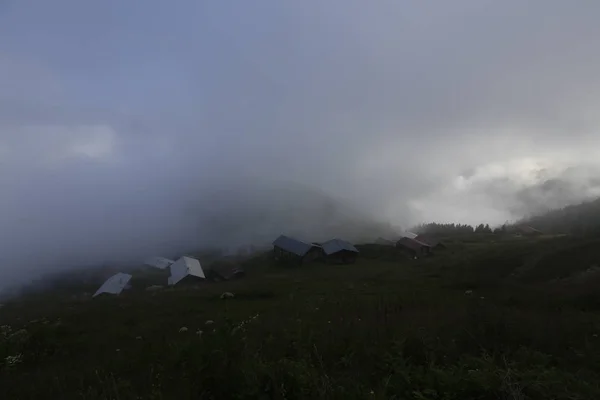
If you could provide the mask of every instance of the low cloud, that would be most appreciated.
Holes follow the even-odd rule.
[[[551,1],[532,3],[464,0],[436,5],[384,2],[368,6],[353,0],[322,3],[240,2],[235,6],[183,0],[176,7],[152,0],[140,7],[114,0],[94,4],[61,0],[46,4],[10,2],[0,9],[0,200],[0,272],[4,282],[73,264],[91,264],[105,261],[134,262],[147,255],[215,245],[228,246],[269,240],[281,231],[308,237],[345,235],[357,238],[428,220],[494,224],[598,194],[599,119],[600,85],[596,77],[600,62],[598,48],[600,3]]]

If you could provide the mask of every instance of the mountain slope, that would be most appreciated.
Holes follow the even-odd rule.
[[[600,198],[595,200],[550,211],[540,215],[528,217],[517,222],[520,224],[527,224],[548,233],[567,233],[585,236],[600,236]]]

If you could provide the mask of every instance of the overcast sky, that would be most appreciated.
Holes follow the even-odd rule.
[[[185,241],[193,233],[204,238],[231,215],[257,214],[252,223],[268,220],[272,231],[293,229],[268,216],[269,207],[303,200],[303,195],[276,198],[280,188],[301,187],[318,191],[379,220],[406,226],[425,220],[500,223],[543,208],[560,206],[599,194],[600,113],[600,1],[529,0],[382,1],[342,0],[314,1],[160,1],[0,0],[0,256],[6,263],[23,254],[51,259],[66,255],[88,259],[105,258],[134,247],[139,254]],[[273,197],[258,193],[267,185]]]

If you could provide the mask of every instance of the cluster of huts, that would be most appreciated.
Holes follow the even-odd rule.
[[[348,241],[336,238],[322,243],[302,241],[285,235],[280,235],[273,243],[273,252],[275,260],[282,263],[300,264],[315,261],[323,261],[327,263],[338,264],[349,264],[355,262],[359,254],[359,250],[352,244]],[[446,248],[445,244],[432,236],[421,234],[419,235],[408,232],[394,240],[386,239],[379,237],[374,244],[393,246],[406,253],[413,258],[417,258],[433,254],[434,250],[438,250]]]
[[[328,263],[341,264],[347,264],[355,262],[359,253],[355,246],[349,242],[341,239],[335,238],[325,242],[320,243],[316,242],[306,242],[284,235],[280,235],[273,243],[273,251],[275,260],[279,262],[286,263],[300,264],[313,261],[323,261]]]
[[[273,243],[273,248],[275,260],[282,262],[302,263],[314,261],[324,261],[330,263],[345,264],[354,263],[360,253],[354,245],[347,241],[339,239],[333,239],[322,243],[302,241],[282,234]],[[410,232],[405,232],[394,239],[387,239],[380,237],[376,240],[375,244],[394,247],[414,258],[418,258],[431,255],[436,251],[446,249],[446,245],[438,238],[429,234],[418,234]],[[521,225],[514,228],[514,234],[518,236],[541,236],[543,232],[530,226]]]
[[[376,241],[375,244],[394,246],[403,251],[412,257],[417,258],[433,254],[433,251],[446,248],[446,246],[438,239],[432,236],[421,234],[417,235],[408,231],[405,235],[395,240],[390,240],[379,237]]]
[[[161,270],[168,271],[169,275],[166,280],[166,284],[170,286],[178,285],[183,283],[210,280],[215,282],[231,280],[244,275],[244,269],[235,263],[224,261],[215,263],[208,268],[203,268],[198,259],[186,256],[184,256],[175,261],[160,257],[154,257],[145,261],[144,265]],[[124,290],[131,288],[130,282],[134,275],[119,272],[106,280],[93,296],[95,297],[101,294],[119,294]],[[162,288],[162,285],[155,285],[145,288],[148,290]]]
[[[355,262],[359,254],[359,250],[350,242],[337,238],[322,242],[306,242],[281,234],[273,243],[273,255],[275,260],[280,263],[299,264],[318,261],[332,264],[351,264]],[[145,265],[169,272],[166,282],[168,286],[178,285],[184,282],[210,280],[215,282],[231,280],[244,275],[244,271],[237,263],[224,261],[215,263],[208,268],[203,268],[198,259],[184,256],[175,261],[161,257],[154,257],[145,261]],[[445,245],[435,238],[424,235],[408,233],[396,240],[377,238],[376,244],[393,246],[404,251],[412,257],[416,258],[432,254],[434,249],[445,248]],[[119,272],[108,278],[92,297],[105,293],[112,294],[119,294],[124,290],[131,288],[131,282],[133,275]],[[154,285],[145,289],[161,288],[161,285]]]

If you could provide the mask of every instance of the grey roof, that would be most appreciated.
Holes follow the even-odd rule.
[[[313,245],[306,243],[296,239],[281,235],[273,243],[273,245],[282,249],[286,251],[297,255],[302,256],[306,255],[313,246]]]
[[[423,235],[418,235],[414,240],[418,241],[418,242],[426,244],[432,247],[434,247],[441,243],[442,242],[438,239],[431,236]]]
[[[333,254],[345,250],[358,253],[359,252],[354,245],[346,241],[339,239],[332,239],[322,244],[322,247],[326,255]]]
[[[102,293],[116,294],[120,294],[124,289],[126,289],[129,282],[133,275],[122,273],[117,273],[106,280],[102,286],[97,290],[93,296],[94,297]]]
[[[163,257],[154,257],[149,259],[148,258],[145,262],[145,266],[146,265],[161,269],[165,269],[172,265],[175,261],[167,259]]]
[[[425,243],[421,242],[417,240],[406,237],[404,237],[398,241],[397,244],[407,248],[409,248],[413,250],[419,250],[423,247],[427,247],[430,248],[431,246]]]

